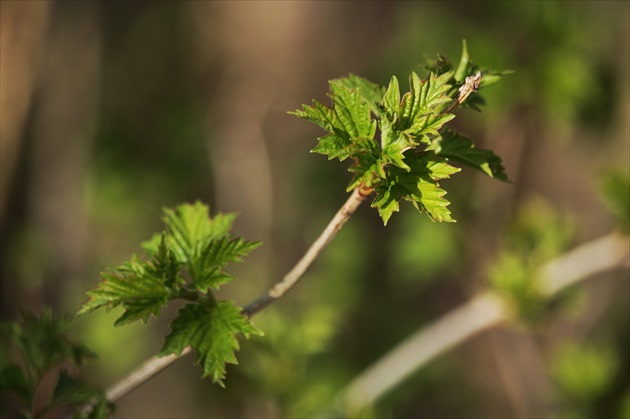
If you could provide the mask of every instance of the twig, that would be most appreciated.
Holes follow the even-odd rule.
[[[250,317],[262,310],[270,304],[281,297],[287,292],[301,279],[308,269],[360,205],[371,193],[372,189],[359,187],[355,189],[351,195],[335,215],[321,234],[304,255],[284,278],[273,286],[267,293],[249,304],[242,311],[243,315]],[[191,347],[186,347],[179,357],[173,354],[163,357],[153,356],[133,371],[106,390],[106,398],[108,402],[115,402],[148,380],[185,355],[192,351]],[[82,411],[85,415],[93,408],[95,401],[83,406]]]
[[[471,337],[512,317],[512,311],[507,303],[495,293],[486,291],[475,296],[471,300],[442,317],[428,327],[419,330],[385,355],[352,381],[342,393],[343,408],[350,413],[360,411],[373,404],[380,398],[412,374],[436,357]],[[628,236],[613,233],[582,245],[543,266],[540,271],[540,289],[544,296],[550,297],[565,288],[599,273],[619,267],[630,267],[630,245]]]
[[[246,306],[242,311],[243,314],[249,317],[261,310],[274,301],[280,298],[294,286],[303,276],[308,269],[321,253],[326,246],[333,238],[359,206],[372,191],[371,189],[356,188],[348,199],[336,214],[325,229],[304,255],[284,278],[267,291],[267,293]]]

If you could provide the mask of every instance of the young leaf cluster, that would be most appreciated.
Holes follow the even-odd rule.
[[[100,418],[108,417],[112,407],[106,403],[103,391],[87,385],[71,375],[68,370],[84,365],[87,361],[97,356],[83,345],[72,342],[66,335],[72,323],[68,318],[56,318],[48,311],[44,311],[38,316],[23,313],[21,322],[7,322],[2,324],[2,352],[0,370],[0,417],[23,417],[58,416],[61,410],[97,399],[96,408],[93,412],[98,412]],[[53,389],[44,383],[54,383]]]
[[[142,245],[148,256],[143,260],[134,255],[130,261],[109,269],[101,273],[102,280],[96,289],[87,292],[89,297],[78,314],[87,313],[100,308],[112,309],[121,306],[124,311],[115,324],[122,325],[141,320],[146,323],[150,315],[158,317],[162,308],[174,299],[183,299],[188,302],[178,313],[171,325],[171,332],[166,338],[161,355],[174,353],[178,355],[189,345],[197,352],[197,363],[202,366],[203,376],[211,376],[213,381],[223,385],[226,363],[237,363],[234,352],[239,349],[237,335],[248,337],[253,334],[263,334],[255,328],[232,302],[217,300],[213,292],[234,278],[223,270],[229,262],[239,262],[261,243],[243,239],[230,233],[235,214],[218,214],[213,218],[209,217],[207,206],[198,202],[179,206],[174,210],[165,208],[163,220],[167,229]]]
[[[432,220],[454,222],[447,207],[450,203],[443,197],[446,193],[438,183],[461,170],[449,164],[449,160],[476,168],[491,177],[508,180],[500,160],[492,151],[476,148],[473,141],[444,126],[455,118],[454,108],[462,104],[473,91],[496,81],[504,74],[477,67],[469,58],[465,41],[462,56],[457,69],[453,70],[451,64],[442,57],[431,67],[424,80],[413,71],[409,78],[409,91],[402,93],[397,77],[393,76],[387,86],[380,86],[355,75],[329,81],[332,105],[328,106],[316,101],[292,113],[323,128],[328,134],[318,139],[318,145],[311,151],[344,161],[349,158],[354,162],[349,170],[354,176],[348,187],[348,191],[358,187],[377,193],[372,205],[377,209],[385,224],[399,207],[400,200],[408,200],[419,212],[425,212]],[[476,108],[483,100],[474,94],[475,99],[471,106]],[[482,78],[473,85],[474,76]]]

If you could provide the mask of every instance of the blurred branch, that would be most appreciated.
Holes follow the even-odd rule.
[[[513,316],[513,311],[507,302],[494,292],[487,291],[474,296],[471,300],[442,317],[427,327],[423,327],[389,352],[353,380],[342,393],[343,406],[349,412],[357,412],[373,404],[385,394],[436,357],[482,331],[508,320]],[[628,236],[616,233],[612,233],[580,246],[544,265],[540,271],[540,288],[544,296],[550,297],[569,286],[602,272],[621,267],[630,268],[630,244]]]
[[[285,294],[298,282],[355,211],[372,191],[360,188],[356,188],[348,199],[335,215],[321,234],[310,247],[304,255],[288,273],[262,296],[246,306],[242,312],[245,316],[250,317],[260,311]],[[186,347],[180,356],[170,355],[163,357],[155,356],[146,361],[133,371],[106,390],[106,399],[110,402],[115,402],[119,399],[133,390],[191,351],[191,347]],[[91,410],[96,400],[83,407],[82,411],[85,415]]]
[[[51,7],[51,2],[0,2],[0,19],[2,30],[0,34],[0,49],[2,56],[0,63],[0,118],[2,122],[0,128],[0,219],[4,228],[12,179],[22,147],[22,131],[27,118],[33,92],[35,85]]]

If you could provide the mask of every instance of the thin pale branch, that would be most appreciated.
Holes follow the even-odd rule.
[[[358,412],[373,404],[412,374],[438,356],[469,338],[512,317],[512,309],[502,298],[491,292],[482,292],[466,303],[447,314],[430,325],[419,330],[389,352],[353,380],[342,393],[342,403],[347,412]],[[557,258],[543,266],[540,271],[540,288],[544,296],[550,297],[571,285],[575,284],[596,274],[617,268],[630,266],[630,245],[628,236],[613,233],[582,245]]]
[[[359,206],[372,191],[371,189],[364,190],[360,188],[356,188],[348,199],[336,214],[325,229],[304,255],[291,270],[286,274],[282,280],[277,283],[262,296],[248,305],[243,309],[242,313],[249,317],[261,310],[274,301],[280,298],[294,286],[298,282],[327,245],[333,238]]]
[[[250,317],[262,310],[288,292],[303,276],[330,242],[365,199],[371,194],[372,190],[359,187],[355,189],[351,195],[331,220],[325,229],[291,270],[284,278],[267,291],[264,295],[247,305],[242,312],[245,316]],[[115,402],[122,397],[153,377],[180,358],[191,352],[191,347],[186,347],[180,356],[172,355],[150,358],[133,371],[106,390],[106,399],[110,402]],[[89,412],[93,406],[92,402],[82,409],[83,413]]]

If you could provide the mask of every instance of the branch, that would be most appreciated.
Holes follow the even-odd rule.
[[[372,191],[371,189],[363,189],[360,187],[355,189],[349,198],[335,215],[326,228],[297,263],[284,277],[284,278],[267,291],[267,293],[246,306],[242,312],[245,316],[250,317],[284,295],[287,292],[298,282],[327,245],[333,238],[359,206]]]
[[[321,234],[311,246],[304,255],[288,273],[262,296],[247,305],[242,311],[245,316],[250,317],[262,310],[288,292],[303,276],[309,268],[365,199],[372,193],[372,189],[357,187],[335,215]],[[186,347],[180,356],[172,355],[161,357],[153,356],[133,371],[106,390],[106,400],[113,403],[136,388],[191,351],[191,347]],[[93,408],[95,400],[82,408],[82,412],[86,414]]]
[[[513,311],[503,299],[494,292],[487,291],[479,294],[466,303],[450,312],[427,327],[421,329],[409,337],[354,379],[342,393],[342,403],[347,412],[358,412],[373,404],[380,398],[419,369],[438,356],[469,338],[512,317]],[[601,272],[620,267],[630,268],[630,245],[628,236],[612,233],[582,245],[546,264],[540,270],[540,288],[544,296],[550,297],[567,287]]]

